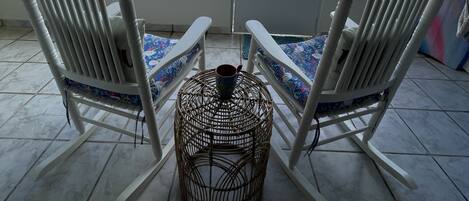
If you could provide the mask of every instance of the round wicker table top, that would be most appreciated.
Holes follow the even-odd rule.
[[[216,86],[216,74],[214,70],[208,70],[199,73],[188,80],[179,91],[177,103],[177,110],[182,114],[182,118],[186,120],[196,128],[206,130],[213,133],[228,134],[235,134],[250,130],[267,120],[272,113],[272,99],[268,91],[263,82],[253,75],[246,72],[242,71],[238,77],[239,84],[236,87],[230,100],[220,100]]]

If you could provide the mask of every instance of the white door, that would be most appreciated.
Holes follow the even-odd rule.
[[[254,19],[261,21],[270,33],[280,34],[314,35],[318,33],[323,33],[328,31],[331,23],[330,12],[335,10],[338,0],[235,0],[234,5],[234,32],[246,32],[244,25],[247,20]],[[349,16],[358,23],[365,5],[366,0],[354,0]]]
[[[321,0],[235,0],[234,5],[235,6],[234,13],[234,32],[246,32],[244,24],[247,20],[254,19],[261,21],[270,33],[284,34],[288,34],[311,35],[315,33],[319,22],[318,20],[320,4]]]

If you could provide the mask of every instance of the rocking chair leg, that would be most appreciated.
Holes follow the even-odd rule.
[[[199,72],[202,71],[204,71],[206,68],[206,56],[205,39],[205,34],[203,37],[202,35],[203,39],[202,38],[200,43],[199,41],[199,47],[201,50],[201,54],[199,60]]]
[[[358,146],[375,162],[389,173],[395,178],[406,186],[411,189],[416,189],[417,187],[414,179],[404,170],[392,161],[376,148],[372,144],[371,142],[365,142],[362,136],[355,135],[351,137]],[[345,129],[353,129],[353,125],[349,122],[341,123],[341,127]]]
[[[248,73],[253,73],[254,71],[254,60],[255,54],[257,50],[258,46],[256,41],[255,40],[253,36],[251,39],[249,52],[248,61],[247,65],[246,70]]]
[[[317,190],[306,178],[298,169],[297,167],[289,168],[288,164],[289,162],[288,157],[282,148],[277,143],[271,142],[273,150],[278,158],[280,159],[280,163],[282,168],[287,174],[288,176],[295,184],[308,198],[308,200],[317,201],[326,201],[322,194],[320,194]]]
[[[32,171],[33,178],[37,179],[41,177],[60,163],[70,156],[75,150],[79,148],[81,144],[85,142],[97,127],[96,125],[91,125],[88,129],[76,138],[67,143],[67,144],[57,151],[52,155],[44,160],[35,167]],[[110,114],[102,111],[98,113],[94,119],[100,121]]]
[[[85,127],[82,120],[80,118],[80,110],[79,110],[77,105],[70,97],[66,97],[67,99],[67,106],[69,110],[69,114],[76,128],[79,132],[81,134],[83,134],[85,131]]]
[[[156,161],[160,160],[162,156],[162,149],[160,141],[161,143],[158,133],[158,127],[156,121],[156,113],[153,107],[153,104],[150,97],[149,90],[148,93],[143,94],[149,97],[147,98],[142,96],[142,100],[148,100],[146,101],[142,101],[143,111],[145,115],[145,120],[148,130],[151,145]]]
[[[163,155],[161,159],[158,161],[143,174],[136,178],[119,196],[116,200],[117,201],[127,201],[136,200],[140,194],[150,182],[153,178],[161,169],[169,158],[174,150],[174,140],[171,140],[165,147],[163,151]]]

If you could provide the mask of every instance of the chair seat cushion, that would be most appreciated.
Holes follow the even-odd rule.
[[[170,64],[165,66],[152,77],[149,79],[151,92],[153,100],[155,100],[160,96],[162,91],[177,77],[179,76],[184,66],[194,58],[200,47],[196,46],[184,56],[175,61]],[[149,34],[145,34],[143,42],[144,52],[144,60],[146,65],[147,73],[149,73],[157,64],[171,49],[177,42],[177,39],[170,39],[156,36]],[[89,94],[97,97],[100,99],[110,99],[110,101],[118,101],[124,104],[128,104],[140,107],[141,103],[139,95],[133,95],[118,93],[83,84],[69,79],[64,79],[68,89],[81,94]]]
[[[309,79],[313,81],[315,76],[316,70],[323,53],[323,51],[327,37],[327,35],[322,35],[303,42],[284,44],[280,45],[281,48],[286,54],[300,69]],[[265,55],[261,57],[264,62],[269,68],[275,79],[300,105],[304,106],[307,100],[310,90],[310,86],[290,71],[267,56]],[[358,98],[351,100],[337,102],[319,103],[316,112],[320,114],[325,113],[331,113],[334,111],[343,110],[351,107],[368,103],[376,102],[379,100],[380,94],[375,94]],[[258,51],[263,55],[262,49]]]

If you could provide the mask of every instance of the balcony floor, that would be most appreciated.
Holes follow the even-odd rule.
[[[373,140],[376,146],[414,177],[419,188],[415,190],[409,190],[379,168],[352,142],[347,139],[319,147],[308,160],[303,160],[299,167],[330,201],[385,200],[439,201],[443,200],[460,201],[469,200],[469,74],[452,70],[427,58],[417,56]],[[0,200],[56,201],[101,201],[114,200],[130,182],[152,164],[153,158],[150,145],[146,144],[134,147],[132,139],[105,129],[97,129],[94,135],[68,159],[39,180],[32,180],[30,169],[71,139],[79,134],[67,124],[64,107],[34,33],[29,29],[0,28]],[[275,201],[292,200],[307,200],[283,172],[275,156],[271,154],[265,183],[263,200]],[[207,38],[207,65],[212,67],[224,63],[240,63],[240,48],[241,40],[239,36],[209,34]],[[175,158],[173,155],[138,200],[178,200],[178,184]],[[133,129],[134,122],[111,115],[106,121]],[[156,33],[164,36],[178,38],[182,34]],[[324,136],[330,135],[332,130],[324,129]],[[166,124],[163,129],[170,128],[171,124]],[[280,100],[273,92],[275,100]]]

